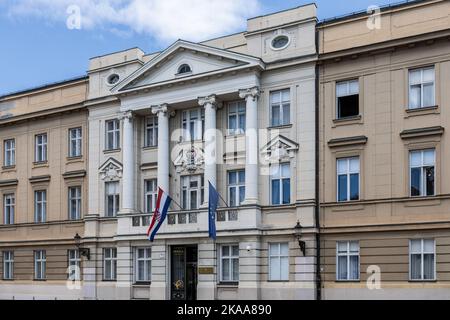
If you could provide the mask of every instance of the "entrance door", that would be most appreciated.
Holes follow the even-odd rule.
[[[171,300],[196,300],[197,296],[197,247],[191,246],[176,246],[171,248]]]

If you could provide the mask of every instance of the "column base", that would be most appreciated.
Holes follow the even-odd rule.
[[[258,199],[250,198],[249,199],[245,199],[241,204],[242,205],[258,205],[259,203]]]

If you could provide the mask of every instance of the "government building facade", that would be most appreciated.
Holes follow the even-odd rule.
[[[450,298],[449,196],[446,137],[448,124],[450,69],[450,2],[441,0],[410,2],[318,22],[315,3],[247,20],[247,31],[198,43],[179,40],[160,52],[148,54],[135,48],[90,59],[86,76],[0,97],[0,143],[2,167],[0,171],[0,299],[243,300],[388,299]],[[149,242],[147,232],[157,205],[158,187],[173,199],[167,217],[153,242]],[[217,239],[208,237],[209,182],[221,194],[216,216]]]

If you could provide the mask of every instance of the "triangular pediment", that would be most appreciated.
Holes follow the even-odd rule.
[[[113,181],[121,179],[122,175],[123,167],[121,163],[117,160],[111,157],[110,157],[101,165],[99,169],[99,173],[102,179],[105,180],[109,181]]]
[[[182,40],[179,40],[136,71],[113,88],[112,91],[117,93],[136,89],[169,84],[204,77],[217,73],[231,72],[243,68],[255,67],[264,68],[263,62],[258,58],[242,54]],[[184,65],[189,66],[190,72],[180,73],[180,67]]]
[[[296,152],[299,148],[299,144],[295,142],[288,138],[282,135],[278,135],[261,148],[261,153],[265,156],[267,161],[278,161],[286,159],[293,158]]]

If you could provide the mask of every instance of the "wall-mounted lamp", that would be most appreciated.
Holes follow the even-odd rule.
[[[85,256],[89,261],[90,259],[90,249],[88,248],[82,248],[81,245],[81,238],[79,234],[77,232],[76,235],[74,237],[75,244],[80,253],[81,256]]]
[[[302,232],[302,227],[299,221],[297,221],[297,223],[295,227],[294,228],[296,238],[298,241],[299,246],[301,251],[303,254],[303,256],[305,256],[306,250],[306,242],[301,240]]]

